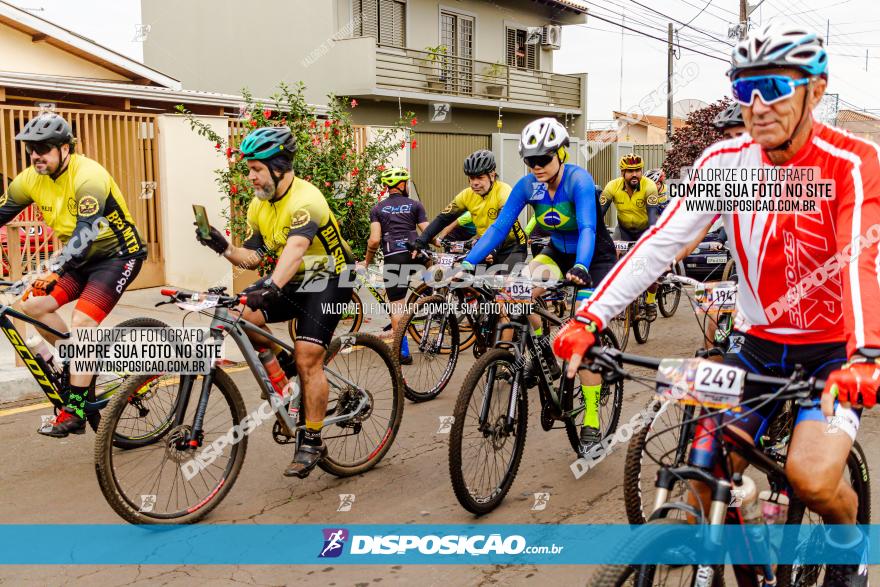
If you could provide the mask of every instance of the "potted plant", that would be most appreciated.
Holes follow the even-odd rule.
[[[445,75],[443,59],[448,53],[448,49],[446,45],[441,44],[433,47],[429,46],[425,47],[427,55],[423,60],[423,65],[427,78],[428,88],[433,91],[438,91],[443,89],[445,85]]]
[[[483,74],[487,78],[486,89],[487,94],[492,97],[503,97],[505,93],[507,72],[507,66],[499,62],[497,62],[487,67]]]

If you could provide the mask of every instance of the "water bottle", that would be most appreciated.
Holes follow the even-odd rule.
[[[779,492],[774,492],[770,490],[764,490],[759,493],[759,499],[761,502],[761,507],[762,515],[766,524],[785,524],[789,505],[789,497],[785,491]]]
[[[765,525],[761,507],[758,502],[758,494],[755,482],[747,475],[734,474],[733,479],[742,500],[740,505],[744,523],[747,524],[747,530],[750,541],[750,550],[760,558],[769,552],[769,544],[766,535],[767,529]],[[763,572],[763,587],[771,587],[777,585],[777,580],[771,566],[767,565],[760,565]]]
[[[59,362],[55,357],[54,351],[51,345],[40,336],[36,335],[28,339],[25,344],[29,349],[34,357],[40,357],[51,371],[56,374],[60,372],[58,366]]]
[[[275,355],[272,351],[267,349],[258,354],[259,359],[263,365],[274,388],[279,397],[283,397],[285,389],[288,383],[288,379],[280,365]]]

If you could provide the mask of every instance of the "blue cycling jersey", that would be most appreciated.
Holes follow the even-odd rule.
[[[501,244],[527,203],[533,207],[537,223],[550,234],[551,245],[560,252],[576,255],[576,262],[588,269],[594,257],[614,259],[614,247],[603,221],[599,218],[600,208],[593,179],[588,171],[574,164],[564,164],[562,179],[552,199],[546,184],[538,181],[531,172],[519,180],[501,210],[496,221],[489,227],[466,258],[466,262],[476,265]]]

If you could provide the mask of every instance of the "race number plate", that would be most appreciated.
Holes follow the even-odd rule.
[[[210,294],[200,298],[194,295],[192,300],[184,302],[177,302],[176,305],[182,309],[188,311],[197,312],[206,310],[215,307],[219,302],[219,295]]]
[[[512,303],[531,303],[532,299],[532,289],[533,285],[530,278],[514,277],[505,282],[504,287],[496,296],[497,301]]]
[[[455,259],[455,256],[451,254],[440,254],[437,259],[437,264],[442,267],[452,267]]]
[[[723,255],[716,255],[712,256],[707,256],[706,262],[710,264],[723,264],[727,262],[727,257]]]
[[[615,247],[618,252],[627,252],[631,244],[629,241],[614,241]]]
[[[657,371],[657,391],[658,395],[675,400],[683,404],[700,405],[711,408],[729,408],[738,406],[741,400],[745,381],[745,371],[739,368],[695,358],[686,359],[663,359]]]
[[[457,242],[453,242],[449,245],[449,249],[451,253],[462,253],[464,250],[464,242],[459,241]]]
[[[735,309],[736,303],[737,287],[735,282],[727,281],[704,284],[704,287],[695,289],[695,296],[700,305],[703,310],[731,310]]]

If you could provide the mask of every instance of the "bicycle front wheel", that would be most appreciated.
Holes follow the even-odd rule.
[[[362,332],[334,339],[326,352],[325,371],[328,380],[329,398],[326,418],[353,413],[365,401],[363,407],[353,418],[330,425],[323,429],[322,437],[328,448],[328,456],[317,464],[323,470],[340,478],[367,472],[380,462],[392,445],[400,426],[404,406],[403,385],[397,364],[387,345],[377,337]]]
[[[459,342],[459,326],[455,314],[447,310],[437,311],[446,304],[446,298],[442,296],[432,296],[419,300],[414,309],[403,316],[398,325],[392,345],[392,349],[396,359],[402,358],[403,346],[406,341],[412,363],[400,366],[403,379],[403,392],[406,398],[414,402],[420,402],[432,400],[444,390],[452,377],[461,349]]]
[[[621,313],[611,319],[608,328],[614,335],[620,350],[625,351],[628,343],[632,319],[632,309],[631,305],[627,305]]]
[[[504,349],[492,349],[475,362],[465,379],[455,406],[449,445],[449,471],[454,492],[459,502],[466,510],[475,514],[485,514],[495,509],[503,500],[509,491],[518,470],[524,447],[527,429],[527,397],[524,389],[512,400],[512,386],[520,368],[513,353]],[[513,421],[508,423],[508,409],[510,401],[516,402]],[[485,405],[486,419],[481,424],[480,415]]]
[[[641,587],[654,586],[710,585],[714,587],[722,587],[724,583],[723,566],[700,567],[693,565],[609,565],[602,565],[588,583],[589,587],[619,587],[632,585]],[[622,546],[622,551],[630,555],[626,558],[642,558],[643,553],[657,554],[668,548],[673,548],[685,554],[689,546],[672,541],[664,541],[655,534],[653,540],[637,539]],[[667,528],[672,532],[676,531],[676,526],[688,523],[684,520],[670,519],[660,519],[649,522],[650,525],[661,528]],[[712,572],[711,583],[706,582],[706,572]]]
[[[111,508],[122,518],[132,524],[181,524],[197,522],[217,506],[233,487],[243,463],[247,447],[247,426],[240,426],[247,413],[241,395],[230,377],[220,369],[215,369],[205,411],[199,448],[189,444],[198,401],[189,401],[187,406],[178,406],[184,415],[160,441],[125,450],[118,448],[115,443],[116,431],[131,400],[138,397],[145,385],[168,386],[177,391],[176,403],[182,401],[179,392],[183,379],[178,375],[130,377],[109,403],[103,414],[95,445],[95,468],[100,488]],[[199,376],[193,381],[191,398],[199,399],[203,378]]]
[[[647,343],[651,326],[651,322],[646,318],[644,310],[638,313],[633,307],[632,324],[632,329],[635,339],[639,344],[643,344]],[[630,306],[632,309],[633,305]]]

